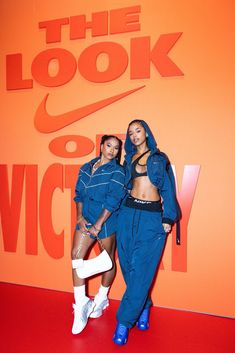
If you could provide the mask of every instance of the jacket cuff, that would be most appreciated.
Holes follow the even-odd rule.
[[[173,220],[169,218],[163,217],[162,219],[162,223],[164,223],[172,225],[174,224],[174,220]]]
[[[112,205],[107,204],[103,204],[103,209],[105,209],[111,213],[112,214],[116,209],[117,208],[110,206]]]

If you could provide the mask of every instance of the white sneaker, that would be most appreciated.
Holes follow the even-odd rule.
[[[90,315],[91,318],[97,318],[101,316],[104,309],[105,309],[109,306],[109,302],[108,298],[104,299],[104,298],[99,299],[98,297],[95,297],[94,301],[94,305],[95,305],[93,310]]]
[[[73,334],[77,334],[81,332],[85,327],[87,323],[89,317],[95,306],[95,303],[91,300],[88,298],[86,299],[88,300],[83,303],[85,304],[79,305],[73,304],[74,314],[74,320],[73,324],[72,331]]]

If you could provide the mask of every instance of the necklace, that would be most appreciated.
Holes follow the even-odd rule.
[[[92,168],[92,169],[93,174],[99,167],[101,165],[97,165],[100,164],[101,160],[99,160],[101,159],[97,160],[94,164]]]

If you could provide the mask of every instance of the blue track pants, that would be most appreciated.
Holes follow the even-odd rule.
[[[149,297],[149,290],[151,285],[163,252],[166,238],[166,234],[162,225],[162,217],[160,212],[154,212],[131,208],[124,206],[120,209],[118,220],[117,235],[117,242],[118,254],[122,272],[126,285],[126,290],[121,301],[117,314],[117,321],[130,328],[136,323],[143,309],[149,307],[152,303]]]

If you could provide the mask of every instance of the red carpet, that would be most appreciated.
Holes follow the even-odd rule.
[[[151,312],[151,326],[148,331],[142,332],[135,328],[131,329],[127,346],[115,346],[111,340],[116,324],[115,315],[119,302],[113,300],[103,316],[97,319],[90,319],[86,328],[81,334],[75,336],[71,334],[72,316],[72,306],[73,294],[65,293],[17,285],[1,283],[0,288],[1,318],[1,328],[0,353],[103,353],[107,352],[164,353],[235,353],[235,320],[213,316],[154,307]]]

